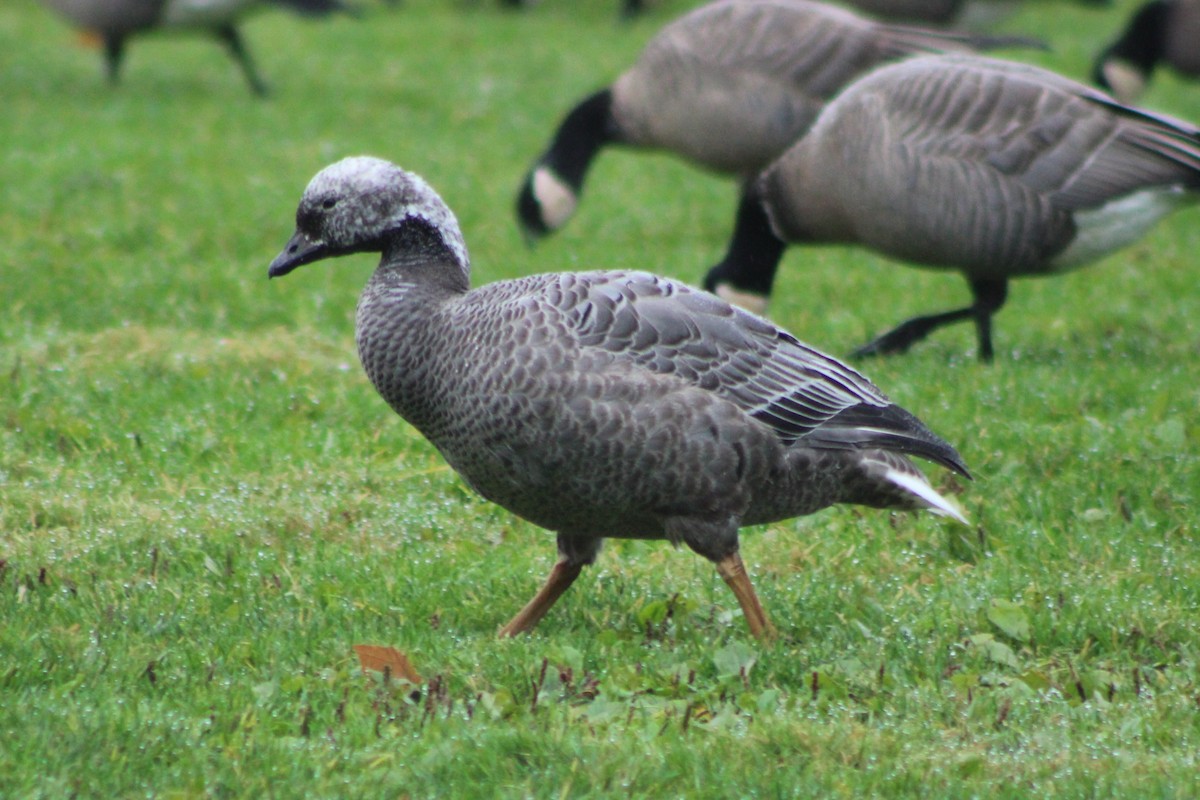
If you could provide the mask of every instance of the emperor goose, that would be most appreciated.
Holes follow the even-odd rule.
[[[340,0],[42,0],[45,4],[57,11],[82,30],[99,35],[104,43],[107,75],[114,84],[118,79],[126,38],[153,30],[198,30],[208,32],[224,43],[243,71],[252,91],[260,95],[266,94],[266,86],[258,74],[236,26],[237,21],[249,11],[272,4],[288,7],[302,14],[322,14],[345,8]]]
[[[636,62],[611,85],[585,98],[565,116],[548,148],[530,169],[518,194],[516,208],[519,222],[530,241],[562,227],[575,211],[589,166],[602,148],[612,144],[668,151],[707,169],[746,180],[761,170],[808,129],[826,102],[852,79],[887,61],[930,51],[1032,43],[1011,37],[983,37],[886,25],[861,18],[849,11],[809,0],[718,0],[700,7],[667,25],[647,44]]]
[[[426,436],[464,480],[487,499],[557,534],[559,558],[540,592],[499,632],[507,637],[531,629],[593,559],[605,537],[667,539],[709,558],[736,595],[752,634],[763,637],[771,631],[739,555],[738,528],[811,513],[838,502],[888,508],[925,509],[963,519],[952,503],[936,492],[906,456],[920,455],[965,476],[968,472],[955,450],[855,371],[803,344],[786,332],[711,295],[647,273],[611,271],[536,275],[470,289],[467,251],[455,217],[425,181],[381,159],[354,156],[318,172],[303,193],[296,216],[296,232],[268,271],[273,278],[320,259],[360,252],[383,254],[358,303],[356,333],[359,355],[371,382],[394,410]]]
[[[1185,76],[1200,77],[1200,0],[1155,0],[1141,7],[1133,16],[1121,36],[1101,53],[1094,70],[1094,80],[1124,102],[1132,102],[1142,93],[1156,66],[1161,62]]]
[[[940,326],[967,319],[976,322],[980,358],[992,359],[991,317],[1005,302],[1008,280],[1020,276],[1052,275],[1082,265],[1135,241],[1171,210],[1196,199],[1200,183],[1200,134],[1195,127],[1119,104],[1098,91],[1039,68],[976,56],[945,55],[922,57],[882,68],[852,85],[825,110],[810,132],[763,172],[741,204],[728,253],[706,276],[705,288],[765,305],[786,242],[841,242],[863,244],[889,256],[923,266],[958,270],[966,277],[975,299],[969,307],[910,320],[859,349],[858,355],[901,352]]]

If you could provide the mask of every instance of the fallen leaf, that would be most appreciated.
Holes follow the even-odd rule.
[[[413,666],[406,654],[391,646],[369,645],[354,645],[353,648],[359,658],[361,667],[364,672],[371,670],[390,673],[393,678],[404,680],[414,684],[423,683],[422,679]]]
[[[987,659],[995,663],[1014,668],[1020,668],[1020,663],[1015,653],[1008,645],[996,640],[992,634],[980,633],[968,637],[967,641],[972,645],[980,650]]]
[[[1032,635],[1030,622],[1027,613],[1020,605],[1011,601],[1000,599],[993,599],[986,612],[988,620],[1007,636],[1020,642],[1028,642]]]
[[[713,662],[722,677],[729,676],[748,675],[751,669],[757,660],[757,652],[750,646],[742,642],[736,641],[717,651],[713,656]]]

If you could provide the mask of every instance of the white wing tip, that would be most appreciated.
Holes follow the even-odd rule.
[[[936,491],[922,477],[889,468],[885,474],[886,478],[895,484],[905,489],[925,502],[932,513],[953,518],[965,525],[970,524],[961,509],[953,502]]]

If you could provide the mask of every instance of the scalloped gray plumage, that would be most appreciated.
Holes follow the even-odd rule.
[[[918,455],[967,476],[956,451],[854,370],[796,340],[782,329],[709,294],[648,273],[611,271],[535,275],[470,289],[468,255],[454,215],[424,180],[378,158],[354,157],[330,165],[311,180],[298,207],[296,233],[268,270],[274,278],[318,259],[358,252],[383,254],[359,301],[356,326],[358,350],[366,372],[383,398],[434,445],[467,483],[488,499],[558,535],[559,560],[542,590],[500,633],[508,636],[530,629],[595,556],[605,537],[668,539],[711,559],[736,595],[754,635],[771,632],[738,553],[738,528],[808,514],[838,502],[907,509],[925,508],[962,519],[957,507],[933,489],[907,456]]]

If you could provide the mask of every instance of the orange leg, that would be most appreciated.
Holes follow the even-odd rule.
[[[543,586],[518,614],[497,633],[500,638],[512,637],[530,630],[535,627],[546,613],[579,576],[584,565],[583,563],[573,563],[564,556],[555,564]]]
[[[715,562],[718,573],[734,593],[738,600],[751,633],[755,637],[761,640],[768,640],[774,637],[776,633],[760,603],[739,553],[735,552]]]

